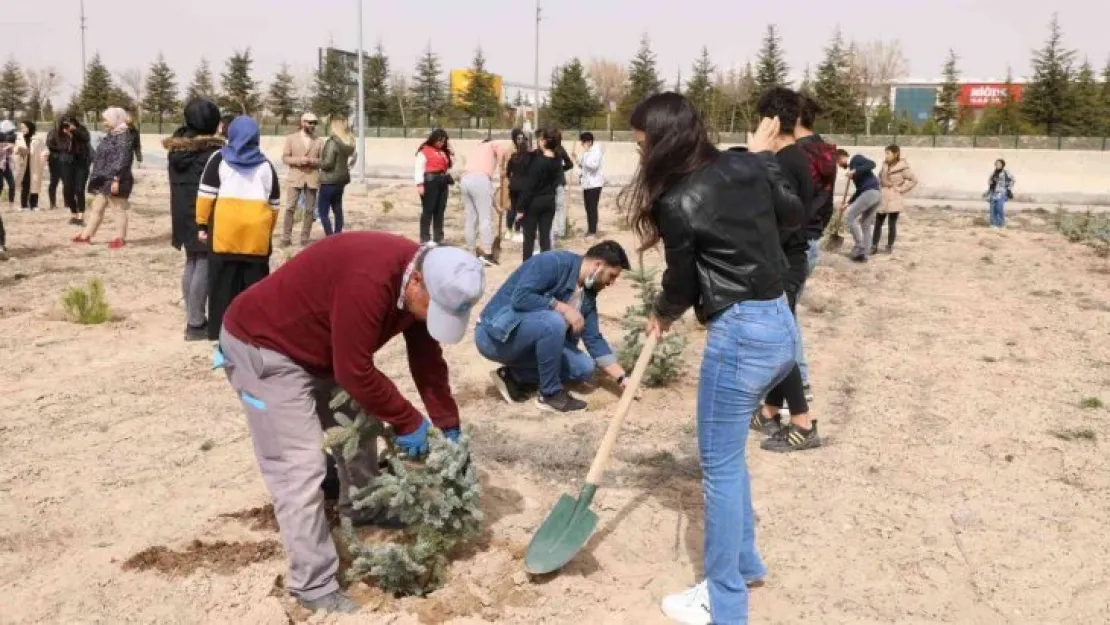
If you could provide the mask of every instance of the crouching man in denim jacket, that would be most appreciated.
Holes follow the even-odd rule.
[[[550,251],[532,257],[521,265],[500,288],[482,312],[474,334],[477,347],[482,356],[503,366],[490,374],[501,395],[510,403],[524,402],[530,393],[538,390],[537,404],[540,408],[557,412],[584,411],[586,403],[570,395],[563,387],[564,383],[588,381],[598,366],[623,386],[627,377],[600,330],[597,307],[597,294],[616,281],[622,271],[631,268],[623,247],[613,241],[603,241],[589,249],[584,256],[565,250]],[[579,350],[580,339],[584,343],[588,356]]]

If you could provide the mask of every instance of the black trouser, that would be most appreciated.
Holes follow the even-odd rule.
[[[422,198],[422,210],[420,218],[420,240],[422,244],[432,241],[438,244],[444,240],[444,222],[450,187],[447,183],[447,176],[426,177]]]
[[[37,208],[38,200],[38,193],[31,193],[31,184],[32,174],[29,162],[25,170],[21,183],[20,204],[21,208]]]
[[[533,254],[538,229],[539,242],[541,253],[551,250],[551,230],[556,208],[556,199],[554,195],[546,195],[533,198],[531,205],[523,216],[523,260],[527,261]]]
[[[772,407],[781,408],[785,399],[789,406],[789,410],[792,415],[808,413],[809,409],[805,396],[803,381],[799,367],[796,363],[785,379],[776,386],[768,394],[764,404]],[[804,287],[807,275],[807,258],[805,253],[799,254],[788,255],[789,267],[784,275],[784,285],[791,312],[796,315],[795,311],[798,297]]]
[[[49,157],[48,162],[49,180],[48,193],[50,204],[50,208],[53,209],[57,207],[57,189],[62,177],[62,170],[61,165],[55,157]]]
[[[585,209],[587,220],[587,235],[596,235],[598,223],[598,209],[602,187],[587,189],[583,190],[584,196]]]
[[[877,247],[881,238],[884,221],[889,221],[889,228],[887,246],[889,248],[893,247],[896,239],[899,213],[887,213],[889,214],[877,213],[873,232],[872,243],[873,247]]]
[[[510,204],[510,208],[506,213],[506,226],[512,233],[514,226],[519,230],[523,222],[522,216],[518,215],[519,205],[519,199],[521,194],[519,190],[514,191],[510,189],[509,194]]]
[[[14,174],[10,168],[0,170],[0,195],[1,197],[6,181],[8,188],[8,203],[13,203],[15,198],[15,181]]]
[[[244,261],[241,257],[229,257],[218,254],[210,253],[208,257],[209,283],[208,316],[208,339],[218,341],[223,317],[234,299],[248,288],[269,275],[269,259],[264,257]]]
[[[74,214],[81,214],[85,213],[86,188],[89,172],[88,165],[83,163],[64,163],[62,167],[63,201],[65,206]]]

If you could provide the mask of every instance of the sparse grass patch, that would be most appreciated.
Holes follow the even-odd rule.
[[[111,309],[106,301],[102,282],[98,279],[91,279],[86,288],[78,287],[71,287],[66,290],[62,300],[64,310],[71,321],[84,325],[97,325],[110,321],[112,317]]]
[[[383,214],[389,214],[393,210],[394,206],[393,202],[389,200],[382,200],[381,205],[381,209]]]
[[[1096,397],[1084,397],[1079,403],[1080,408],[1088,410],[1094,410],[1103,408],[1104,404],[1100,398]]]
[[[995,262],[994,261],[992,256],[988,254],[980,258],[981,262],[985,264],[992,264]]]
[[[981,216],[977,216],[972,219],[972,225],[978,227],[989,227],[990,224],[988,218]]]
[[[1073,441],[1082,440],[1094,442],[1097,441],[1098,435],[1093,429],[1087,428],[1080,428],[1078,429],[1063,429],[1050,431],[1050,434],[1056,438],[1065,441]]]
[[[1071,243],[1082,243],[1091,247],[1099,257],[1110,257],[1110,215],[1104,214],[1097,214],[1090,211],[1083,213],[1073,213],[1061,210],[1057,212],[1056,227]]]

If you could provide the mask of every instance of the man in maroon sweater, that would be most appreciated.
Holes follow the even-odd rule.
[[[329,237],[305,249],[281,268],[237,297],[225,315],[217,354],[242,401],[262,475],[274,501],[275,513],[290,566],[286,587],[308,609],[349,612],[358,608],[340,591],[336,578],[338,560],[325,515],[321,484],[327,468],[322,447],[323,428],[335,423],[327,405],[336,385],[347,391],[367,412],[392,425],[398,446],[413,457],[426,452],[429,423],[374,364],[375,353],[399,333],[405,336],[410,370],[432,423],[454,441],[459,433],[458,407],[452,395],[440,343],[457,344],[466,332],[470,311],[484,291],[483,269],[480,260],[458,248],[421,246],[400,236],[376,232],[355,232]],[[339,511],[353,516],[348,491],[368,484],[377,472],[376,440],[368,438],[352,462],[336,458],[340,481]]]

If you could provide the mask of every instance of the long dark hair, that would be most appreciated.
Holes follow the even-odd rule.
[[[660,241],[660,233],[652,215],[653,204],[665,191],[702,166],[712,161],[720,154],[709,138],[704,123],[688,99],[677,93],[667,92],[648,97],[631,112],[630,124],[633,129],[645,133],[646,137],[640,147],[641,161],[631,183],[618,195],[618,207],[624,212],[630,226],[640,240],[641,251],[655,246]]]
[[[421,144],[416,152],[418,154],[425,147],[431,147],[435,149],[441,149],[446,156],[448,168],[452,167],[452,152],[449,146],[449,137],[447,132],[441,128],[436,128],[430,134],[424,143]],[[442,140],[444,144],[442,148],[436,147],[436,143]]]

